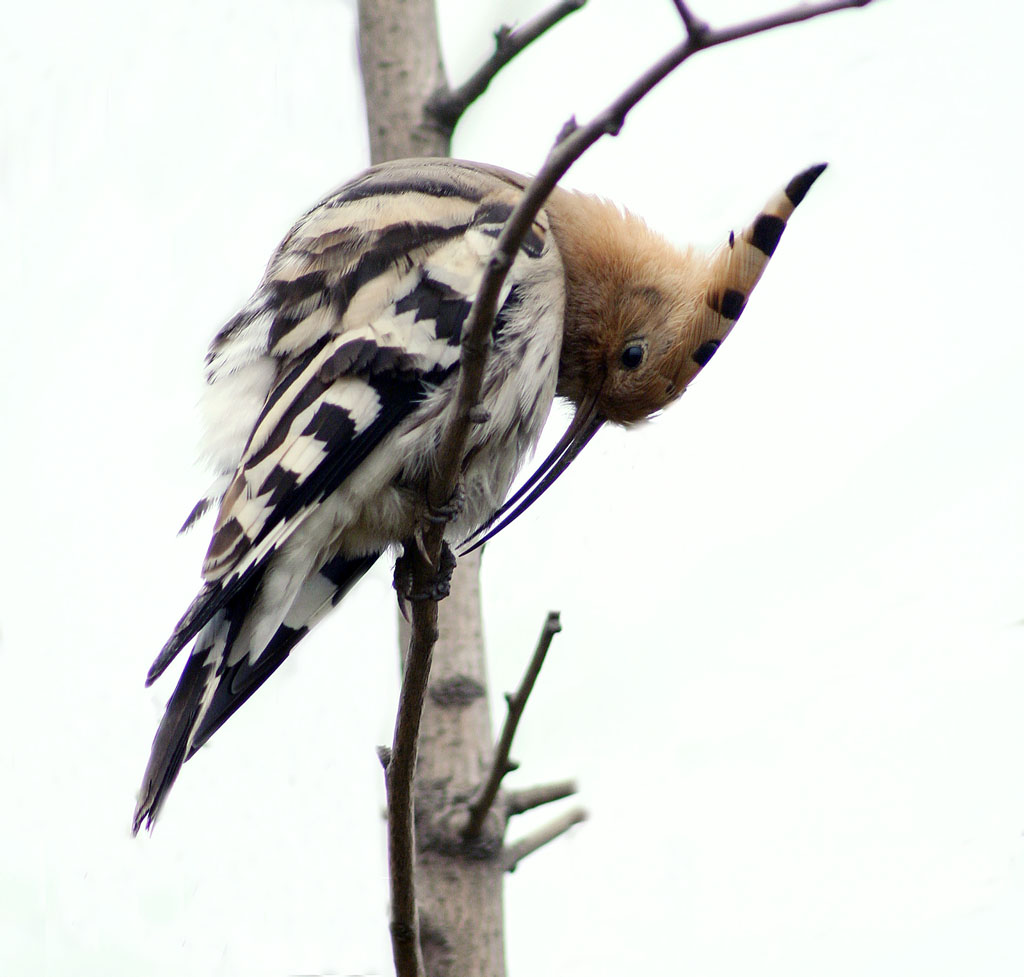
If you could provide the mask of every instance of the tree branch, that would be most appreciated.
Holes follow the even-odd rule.
[[[506,871],[513,872],[520,861],[544,845],[549,843],[568,831],[573,826],[586,820],[588,816],[586,811],[581,808],[574,808],[511,845],[506,847],[502,853],[503,863]]]
[[[495,76],[523,50],[567,16],[585,6],[587,0],[563,0],[520,28],[513,29],[505,24],[495,32],[495,50],[491,57],[459,87],[452,89],[445,86],[434,92],[426,102],[425,111],[447,130],[451,131],[469,106],[485,91]]]
[[[709,28],[692,35],[657,61],[604,110],[582,128],[572,118],[566,123],[542,167],[530,183],[506,223],[483,279],[466,326],[469,332],[475,312],[477,322],[486,312],[490,322],[494,317],[497,296],[511,266],[509,255],[515,254],[533,221],[556,184],[588,148],[605,135],[617,135],[631,109],[668,75],[696,53],[719,45],[840,10],[868,6],[874,0],[827,0],[819,3],[805,4],[723,29],[716,30]]]
[[[423,977],[424,969],[419,937],[419,923],[414,881],[415,861],[413,787],[420,723],[434,645],[437,639],[437,601],[414,601],[413,612],[415,622],[405,663],[392,746],[385,770],[388,816],[387,828],[391,910],[390,930],[397,977]]]
[[[803,5],[721,30],[710,29],[696,38],[690,37],[660,59],[587,125],[579,128],[573,119],[567,123],[540,170],[527,187],[507,221],[493,251],[470,312],[464,324],[458,386],[452,420],[438,452],[438,467],[427,494],[432,507],[439,508],[452,496],[462,461],[473,409],[478,403],[501,288],[528,230],[549,194],[575,161],[602,136],[618,134],[630,110],[662,80],[695,53],[731,41],[843,9],[866,6],[873,0],[826,0],[820,3]],[[433,522],[424,534],[428,552],[436,552],[444,528]]]
[[[543,805],[559,800],[577,793],[578,787],[575,781],[571,779],[513,791],[506,792],[507,807],[509,816],[514,816]]]
[[[507,697],[508,711],[504,725],[496,747],[488,776],[469,805],[469,820],[462,833],[465,840],[471,840],[479,836],[482,826],[498,792],[502,779],[509,770],[509,756],[513,739],[527,701],[539,674],[554,635],[561,630],[559,612],[549,612],[533,655],[519,688],[515,694]]]
[[[867,6],[874,0],[826,0],[796,7],[719,30],[711,29],[692,35],[657,61],[591,122],[581,128],[572,120],[564,127],[540,171],[528,185],[497,240],[463,330],[458,386],[453,401],[451,420],[437,452],[437,466],[426,489],[429,506],[439,511],[452,496],[462,468],[469,432],[480,396],[500,290],[530,226],[557,182],[591,145],[603,136],[618,134],[630,110],[670,73],[699,51],[839,10]],[[412,636],[403,681],[391,760],[387,772],[389,816],[389,859],[392,875],[392,937],[399,977],[423,974],[416,932],[417,920],[412,873],[414,845],[411,793],[419,725],[433,646],[437,636],[437,603],[430,599],[412,602]],[[427,521],[423,528],[419,545],[410,545],[414,592],[428,591],[439,566],[444,523]],[[510,848],[506,863],[511,870],[520,859],[585,816],[579,810],[554,823],[535,844],[532,836]]]

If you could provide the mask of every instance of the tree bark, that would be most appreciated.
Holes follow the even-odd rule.
[[[375,164],[391,159],[419,156],[450,156],[450,133],[430,119],[424,111],[425,102],[435,92],[447,86],[439,45],[434,0],[359,0],[359,54],[364,87],[371,160]]]

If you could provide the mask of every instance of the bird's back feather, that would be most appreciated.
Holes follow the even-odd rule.
[[[463,327],[496,237],[522,190],[504,174],[450,161],[398,161],[369,171],[331,195],[301,219],[278,248],[254,297],[215,337],[207,359],[208,451],[222,473],[218,486],[197,505],[186,527],[210,507],[218,511],[202,574],[206,582],[149,671],[151,683],[194,638],[195,645],[157,733],[136,812],[135,829],[152,822],[181,765],[277,668],[297,642],[389,546],[409,537],[418,517],[420,492],[448,416]],[[467,473],[467,524],[482,520],[500,503],[524,453],[536,442],[554,394],[562,317],[561,264],[542,214],[528,235],[504,290],[495,329],[495,344],[531,368],[526,385],[509,384],[498,357],[485,378],[484,401],[494,418],[469,446],[475,460]]]

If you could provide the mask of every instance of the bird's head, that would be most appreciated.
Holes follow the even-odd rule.
[[[678,398],[723,338],[705,313],[704,293],[710,274],[705,256],[677,252],[639,221],[627,215],[622,222],[629,228],[632,246],[624,261],[612,261],[601,274],[588,275],[578,288],[569,287],[569,301],[560,366],[558,393],[597,419],[628,426],[652,416]]]
[[[709,256],[692,249],[680,251],[651,230],[642,220],[598,198],[556,189],[546,207],[565,271],[566,304],[557,393],[576,405],[575,417],[563,438],[526,484],[495,514],[495,520],[523,499],[501,527],[525,510],[565,469],[605,422],[627,426],[647,419],[678,398],[715,353],[736,322],[775,249],[791,214],[826,166],[821,163],[797,175],[770,199],[754,221],[739,233],[731,233],[720,248]]]
[[[553,198],[548,210],[566,272],[566,311],[558,393],[602,420],[626,426],[646,419],[677,399],[711,358],[734,325],[775,249],[789,216],[824,168],[823,164],[808,169],[775,194],[755,220],[739,234],[733,234],[710,256],[691,249],[680,251],[650,229],[642,220],[596,198],[562,192]]]

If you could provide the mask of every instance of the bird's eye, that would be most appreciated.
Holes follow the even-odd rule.
[[[639,367],[643,361],[645,356],[646,348],[645,344],[637,341],[632,341],[626,345],[621,354],[620,359],[621,365],[628,370],[633,370]]]
[[[713,339],[707,341],[700,346],[692,355],[693,360],[701,367],[705,366],[720,346],[720,341]]]

